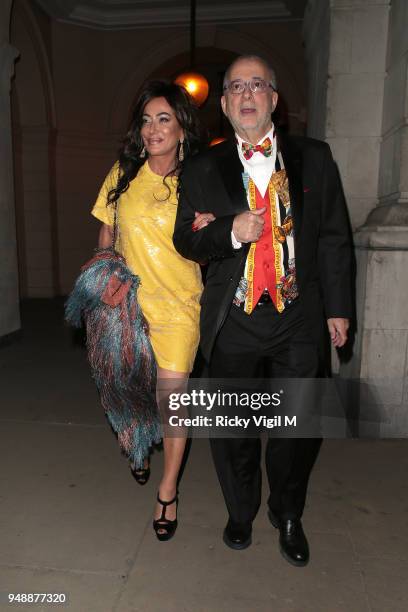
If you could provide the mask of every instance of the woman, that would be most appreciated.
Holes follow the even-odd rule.
[[[177,207],[177,183],[183,159],[197,150],[200,142],[196,110],[187,92],[178,85],[161,81],[153,81],[144,88],[136,104],[131,125],[116,163],[104,183],[91,213],[102,222],[99,238],[99,248],[112,246],[113,204],[118,199],[118,237],[116,248],[125,257],[128,267],[142,279],[138,292],[138,300],[149,326],[149,334],[157,364],[157,397],[159,404],[163,404],[163,398],[172,392],[183,390],[192,369],[199,339],[199,301],[202,290],[201,273],[198,265],[181,257],[174,248],[172,239]],[[177,436],[163,437],[164,459],[164,470],[159,488],[153,526],[159,540],[168,540],[173,536],[177,526],[177,482],[186,442],[185,432],[179,432]],[[144,469],[132,472],[139,483],[144,484],[149,476],[149,465],[146,461]],[[196,224],[205,224],[199,214]]]

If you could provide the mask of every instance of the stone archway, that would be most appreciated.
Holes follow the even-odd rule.
[[[246,33],[220,26],[215,28],[204,29],[198,33],[197,42],[197,58],[199,64],[200,52],[208,48],[215,49],[221,53],[228,54],[235,56],[248,53],[255,54],[265,57],[273,64],[281,84],[281,90],[292,111],[293,115],[298,115],[301,122],[306,102],[306,93],[298,82],[290,65],[278,47],[271,42],[267,45],[256,38]],[[109,135],[117,137],[125,132],[129,116],[129,110],[138,91],[144,82],[153,76],[158,76],[158,69],[168,64],[178,57],[187,56],[188,41],[186,33],[164,39],[162,44],[147,50],[142,57],[137,58],[136,67],[123,76],[110,105],[106,122],[106,130]],[[173,67],[168,76],[172,76],[177,67]]]
[[[54,182],[56,115],[52,78],[48,57],[38,23],[30,5],[19,0],[15,0],[11,22],[11,38],[20,49],[20,58],[16,66],[16,75],[12,91],[12,106],[15,173],[17,177],[15,194],[20,284],[21,297],[51,297],[57,294],[59,285],[58,272],[58,239]]]

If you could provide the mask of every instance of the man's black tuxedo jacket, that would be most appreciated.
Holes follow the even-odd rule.
[[[350,269],[351,253],[349,224],[345,203],[337,169],[327,144],[310,138],[292,137],[283,134],[278,136],[278,145],[282,154],[288,177],[295,236],[295,252],[298,289],[303,311],[322,358],[325,353],[325,339],[327,335],[326,319],[330,317],[351,318],[351,290]],[[237,284],[243,272],[249,244],[235,251],[230,240],[234,216],[249,209],[242,178],[243,168],[238,155],[235,141],[226,141],[193,157],[186,162],[180,181],[180,191],[178,209],[173,240],[176,248],[184,257],[201,263],[209,262],[205,287],[201,301],[201,348],[204,358],[209,362],[215,340],[231,305]],[[192,232],[195,211],[213,213],[217,219],[200,231]]]

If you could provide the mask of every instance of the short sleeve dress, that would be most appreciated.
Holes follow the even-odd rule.
[[[203,288],[199,265],[182,257],[175,249],[172,240],[177,208],[177,177],[166,179],[170,192],[163,183],[163,177],[154,173],[146,161],[130,184],[128,190],[121,194],[118,207],[118,219],[119,235],[116,248],[125,257],[128,267],[142,280],[138,290],[138,300],[149,326],[149,335],[158,366],[173,371],[191,373],[199,341],[199,323],[200,307],[199,302]],[[116,163],[105,180],[91,214],[106,224],[113,226],[113,206],[107,206],[107,194],[117,183],[118,167]]]

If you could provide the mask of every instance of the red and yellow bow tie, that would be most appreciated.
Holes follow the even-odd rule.
[[[268,136],[260,145],[255,145],[242,141],[242,148],[243,154],[245,159],[249,160],[255,152],[260,152],[266,157],[270,156],[272,152],[272,144],[271,140]]]

